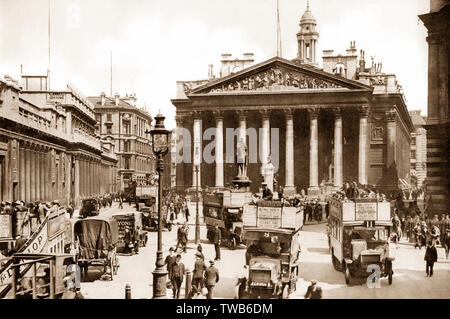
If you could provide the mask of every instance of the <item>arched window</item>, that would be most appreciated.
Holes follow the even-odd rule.
[[[334,69],[333,68],[333,73],[340,76],[345,77],[346,73],[345,66],[343,63],[337,63]]]

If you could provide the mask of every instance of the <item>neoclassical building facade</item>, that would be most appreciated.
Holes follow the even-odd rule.
[[[100,96],[94,96],[87,98],[94,106],[95,117],[97,121],[96,133],[100,135],[102,142],[111,152],[116,154],[118,160],[117,175],[117,180],[118,190],[123,191],[127,191],[132,187],[133,181],[138,184],[145,183],[151,173],[154,173],[154,164],[152,150],[150,140],[150,134],[146,133],[151,127],[152,118],[149,113],[136,105],[136,94],[128,94],[122,97],[117,93],[112,97],[101,92]]]
[[[195,186],[196,174],[193,163],[200,160],[199,167],[200,186],[222,188],[230,185],[236,174],[236,146],[240,140],[246,144],[249,160],[247,174],[252,182],[251,191],[258,191],[268,165],[274,166],[275,180],[273,187],[288,193],[298,192],[302,189],[314,195],[339,187],[345,182],[355,181],[365,185],[376,185],[386,191],[396,189],[400,179],[408,181],[410,168],[409,161],[411,132],[413,128],[400,88],[393,75],[381,73],[381,68],[372,63],[372,68],[366,68],[363,56],[358,65],[354,41],[345,55],[334,56],[330,50],[324,52],[324,69],[318,69],[316,46],[318,39],[315,20],[308,7],[300,22],[300,30],[297,36],[299,48],[297,57],[292,60],[276,57],[222,77],[203,80],[178,82],[177,97],[171,101],[176,108],[177,132],[182,132],[183,127],[189,134],[178,134],[178,157],[185,160],[178,160],[176,168],[176,185],[185,189]],[[202,154],[211,147],[211,140],[215,140],[214,161],[206,160]],[[214,127],[214,137],[204,133]],[[257,133],[257,140],[251,138],[250,130]]]
[[[103,147],[99,136],[95,134],[96,121],[92,104],[72,85],[67,85],[67,91],[48,90],[46,76],[23,76],[21,85],[16,81],[8,77],[0,81],[0,201],[11,201],[22,200],[27,202],[59,200],[63,206],[71,202],[78,207],[82,198],[116,191],[115,179],[117,160],[115,155]]]

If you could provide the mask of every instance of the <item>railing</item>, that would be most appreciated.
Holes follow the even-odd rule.
[[[35,127],[36,125],[40,126],[39,129],[46,131],[48,131],[51,127],[51,121],[50,121],[43,117],[39,115],[29,111],[22,108],[19,108],[19,114],[23,120],[27,122],[28,126]]]

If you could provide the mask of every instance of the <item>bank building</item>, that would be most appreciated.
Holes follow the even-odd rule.
[[[363,185],[374,185],[383,191],[388,192],[408,184],[410,180],[410,149],[411,133],[414,129],[401,88],[394,74],[383,73],[381,63],[367,62],[364,50],[357,51],[355,40],[351,42],[345,54],[336,54],[331,50],[323,50],[322,68],[319,68],[317,46],[320,36],[316,21],[308,5],[300,20],[298,32],[296,36],[298,47],[297,57],[289,60],[277,56],[255,65],[253,54],[247,53],[240,59],[234,58],[229,54],[223,54],[219,78],[213,76],[211,65],[208,79],[191,81],[177,81],[177,97],[171,100],[176,109],[177,133],[183,128],[189,131],[190,137],[178,136],[178,158],[188,151],[192,161],[179,161],[176,165],[176,189],[183,190],[195,187],[197,178],[194,160],[211,141],[202,138],[206,128],[215,128],[215,138],[214,162],[201,160],[198,172],[199,187],[219,188],[230,186],[237,172],[235,153],[225,150],[233,138],[234,152],[240,139],[246,143],[249,155],[258,152],[257,161],[248,162],[247,174],[251,182],[251,191],[257,192],[266,178],[264,171],[270,161],[276,160],[278,166],[274,176],[276,183],[270,186],[287,194],[299,193],[303,189],[310,195],[323,194],[342,186],[344,182],[357,182]],[[258,135],[258,145],[250,145],[247,133],[253,127]],[[273,128],[277,128],[278,140],[271,143]],[[238,134],[227,136],[227,128],[238,129]]]

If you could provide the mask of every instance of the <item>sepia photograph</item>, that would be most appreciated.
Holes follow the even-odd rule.
[[[228,316],[235,314],[274,314],[290,302],[275,299],[442,299],[450,299],[449,90],[450,0],[91,0],[0,0],[0,299],[123,299],[168,299],[175,303],[159,308],[170,315]]]

